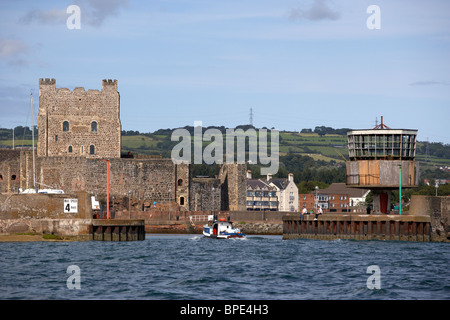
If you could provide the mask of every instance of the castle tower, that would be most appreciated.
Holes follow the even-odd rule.
[[[190,206],[190,200],[189,202],[190,197],[191,175],[191,165],[184,163],[174,165],[175,175],[175,183],[174,181],[175,189],[174,191],[175,199],[174,199],[182,210],[189,210]]]
[[[222,210],[237,211],[246,211],[246,195],[247,181],[246,177],[247,171],[247,166],[244,162],[244,164],[231,163],[231,164],[226,163],[221,165],[219,173],[219,178],[222,184],[221,196],[222,202],[221,206]]]
[[[381,124],[372,129],[362,130],[352,130],[347,133],[348,141],[349,160],[346,164],[346,183],[348,187],[371,189],[374,195],[374,212],[388,213],[390,209],[391,197],[391,191],[399,189],[400,183],[400,171],[401,173],[401,184],[402,188],[410,188],[418,186],[419,173],[418,166],[415,161],[415,154],[417,130],[401,129],[392,129],[383,124],[383,119],[382,117]]]
[[[119,114],[120,110],[120,97],[117,88],[117,80],[103,80],[102,90],[86,90],[80,86],[71,91],[66,88],[56,88],[56,79],[39,79],[39,106],[38,121],[39,135],[37,153],[39,157],[60,156],[81,156],[89,158],[120,158],[121,152],[121,126]]]

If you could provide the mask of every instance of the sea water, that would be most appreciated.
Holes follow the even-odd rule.
[[[371,299],[450,299],[449,243],[437,243],[389,241],[319,240],[282,240],[282,236],[249,236],[245,239],[216,240],[197,235],[147,235],[145,241],[119,242],[86,241],[78,242],[0,242],[0,299],[67,299],[208,300],[264,300],[341,299],[364,300]]]

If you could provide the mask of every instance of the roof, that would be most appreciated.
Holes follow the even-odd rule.
[[[281,190],[285,189],[288,185],[289,184],[289,180],[288,179],[280,178],[275,178],[270,180],[269,179],[269,183],[271,183],[277,187],[277,188]]]
[[[262,190],[263,189],[267,190],[271,190],[274,188],[266,182],[260,179],[247,179],[247,189],[254,189],[252,190],[258,189]]]
[[[319,188],[318,193],[327,194],[343,194],[347,195],[352,198],[357,197],[363,197],[367,194],[366,193],[370,191],[369,189],[365,189],[351,188],[347,187],[345,183],[332,183],[328,188],[320,190]],[[314,191],[310,193],[315,193],[315,191]]]

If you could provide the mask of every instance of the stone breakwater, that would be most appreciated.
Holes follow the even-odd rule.
[[[283,226],[281,222],[280,223],[272,222],[260,222],[262,223],[254,222],[244,222],[246,223],[241,223],[234,225],[237,227],[241,229],[241,230],[244,234],[267,235],[282,235],[283,231]]]

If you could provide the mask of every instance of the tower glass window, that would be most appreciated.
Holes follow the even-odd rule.
[[[68,121],[64,121],[63,124],[63,131],[69,131],[69,122]]]
[[[95,146],[94,145],[90,145],[90,155],[94,155],[95,153]]]

